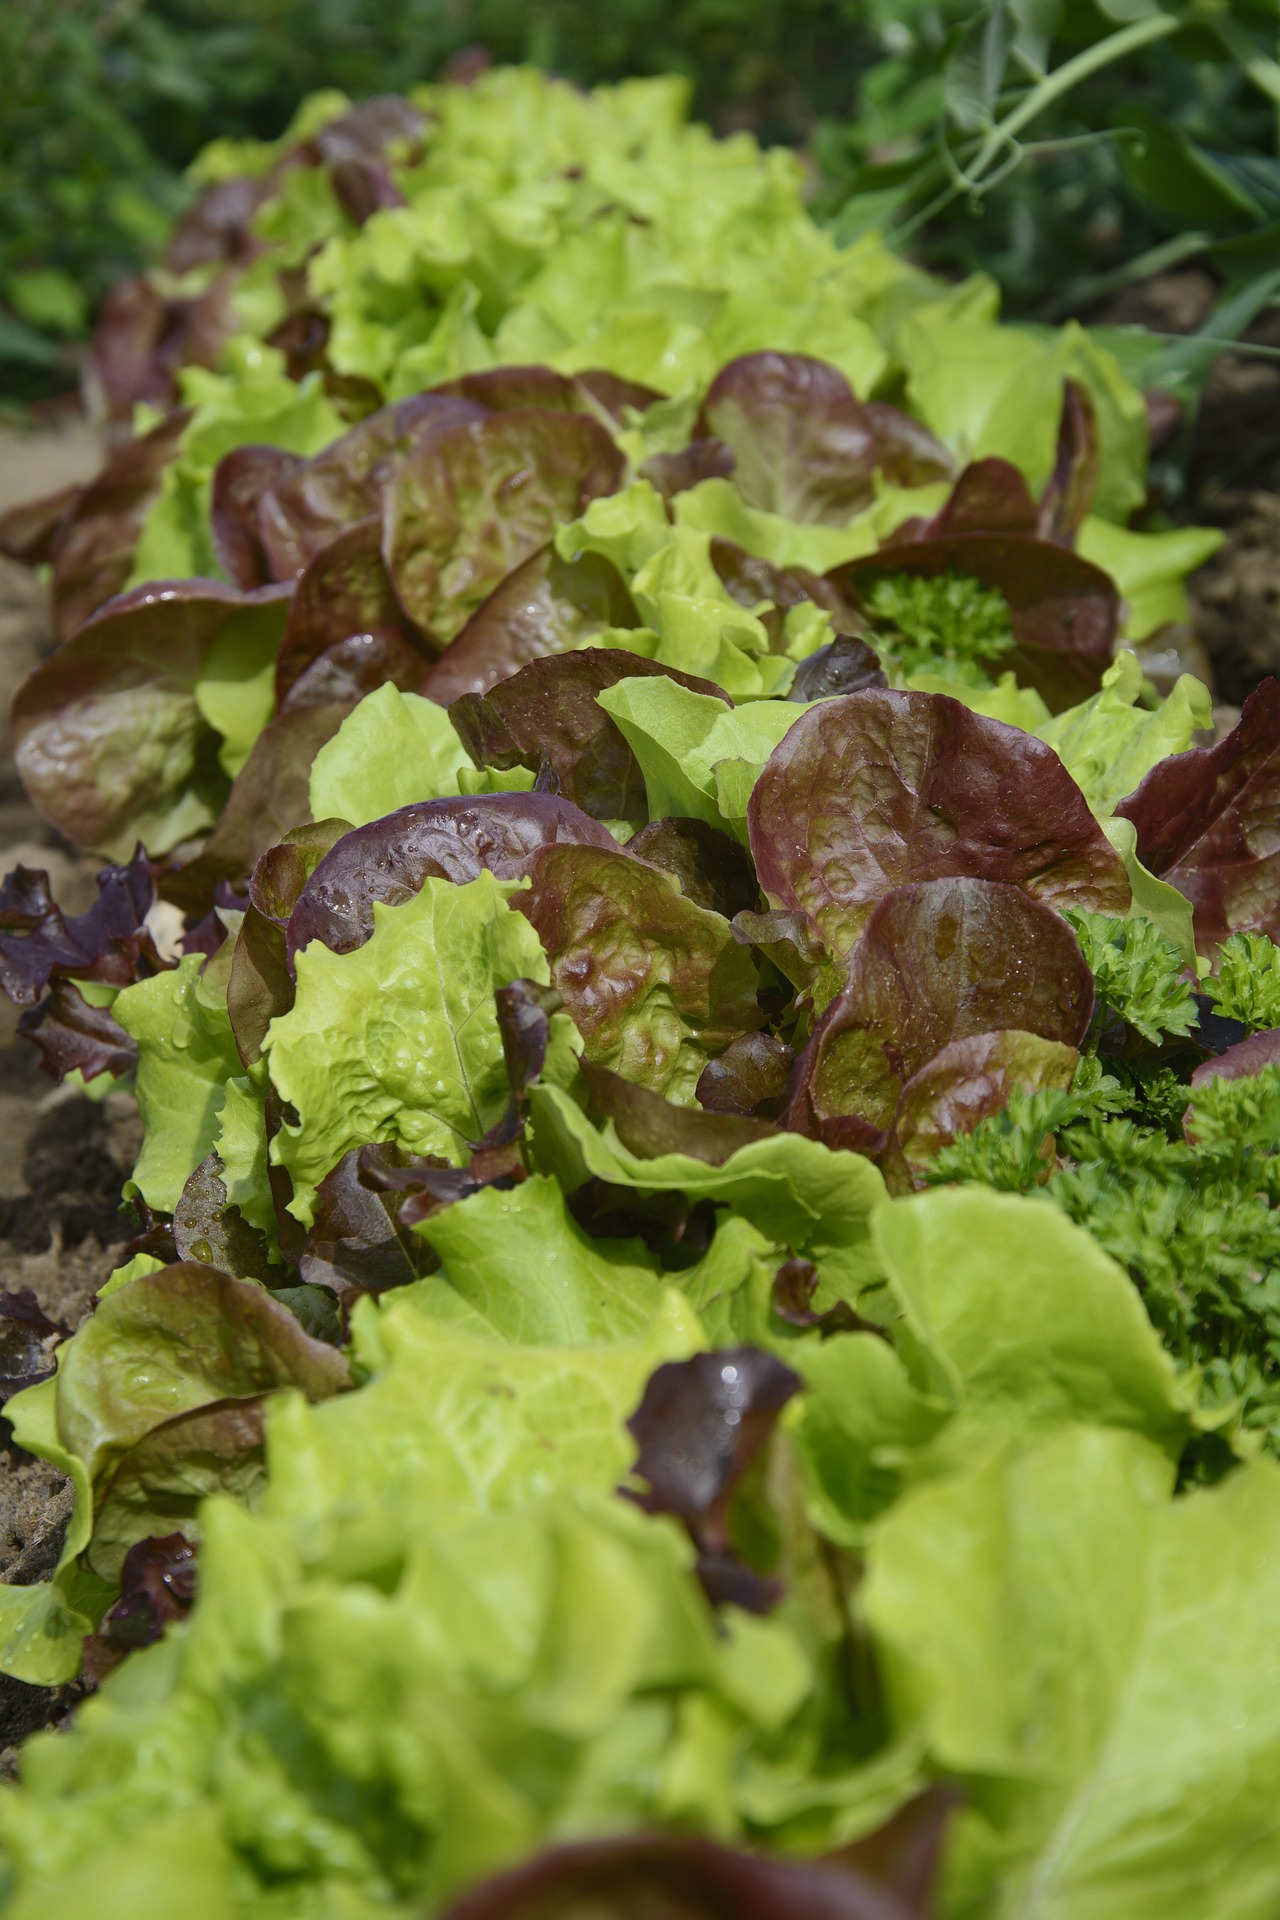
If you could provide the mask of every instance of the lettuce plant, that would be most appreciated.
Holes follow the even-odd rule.
[[[663,87],[595,97],[503,75],[384,139],[336,120],[314,156],[267,156],[253,215],[265,240],[236,283],[247,332],[222,373],[187,373],[192,417],[139,467],[112,526],[84,496],[26,543],[53,556],[158,552],[175,532],[226,576],[144,583],[91,612],[18,694],[14,742],[27,787],[68,836],[115,856],[89,913],[69,919],[24,869],[0,892],[0,976],[54,1072],[134,1085],[146,1132],[128,1192],[139,1231],[73,1337],[10,1301],[6,1408],[18,1441],[70,1476],[76,1509],[52,1583],[0,1589],[0,1668],[39,1685],[86,1673],[97,1689],[68,1734],[33,1741],[0,1805],[0,1911],[140,1920],[183,1898],[209,1916],[617,1914],[679,1895],[690,1914],[1056,1915],[1269,1913],[1280,1898],[1274,1817],[1280,1478],[1273,825],[1280,699],[1270,682],[1207,748],[1208,692],[1187,676],[1161,702],[1123,641],[1143,637],[1098,544],[1129,564],[1130,390],[1083,336],[1005,341],[1021,402],[1004,393],[981,288],[943,294],[868,245],[842,256],[805,221],[791,164],[683,128]],[[327,332],[300,379],[256,346],[306,260]],[[1195,545],[1144,550],[1173,588]]]

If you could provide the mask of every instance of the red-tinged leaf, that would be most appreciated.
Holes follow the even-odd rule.
[[[180,1533],[141,1541],[127,1552],[121,1570],[122,1596],[107,1611],[97,1631],[86,1640],[84,1654],[86,1675],[96,1686],[129,1653],[157,1641],[170,1623],[188,1613],[195,1597],[196,1579],[195,1550]]]
[[[36,1007],[27,1009],[19,1021],[19,1031],[39,1049],[42,1068],[60,1084],[72,1071],[79,1071],[86,1082],[106,1071],[117,1077],[132,1071],[137,1063],[137,1045],[114,1018],[110,1008],[90,1005],[71,980],[56,980],[51,992]]]
[[[357,227],[361,227],[379,210],[407,205],[405,197],[393,179],[386,161],[370,156],[352,156],[334,162],[330,169],[330,181],[338,200],[347,216]]]
[[[428,393],[416,395],[369,415],[319,454],[299,466],[263,495],[257,513],[258,533],[275,579],[292,580],[323,547],[351,525],[379,512],[392,477],[422,442],[458,423],[486,418],[484,410],[458,398]]]
[[[249,902],[263,916],[283,931],[308,881],[320,863],[343,836],[351,831],[348,823],[337,819],[304,824],[288,832],[278,844],[266,850],[256,865],[249,884]]]
[[[225,342],[235,327],[230,297],[236,275],[223,270],[196,296],[164,296],[149,275],[133,276],[118,283],[104,301],[86,359],[84,378],[91,414],[126,422],[139,402],[167,409],[177,400],[176,371],[185,366],[215,367]]]
[[[594,497],[613,492],[621,482],[626,462],[606,430],[587,415],[521,407],[444,428],[412,453],[391,479],[384,512],[384,558],[405,615],[421,630],[444,644],[454,639],[493,589],[551,538],[557,524],[574,519]]]
[[[150,864],[140,845],[128,866],[111,866],[97,874],[98,898],[84,914],[67,918],[51,897],[47,872],[18,867],[0,883],[0,988],[16,1006],[32,1007],[52,979],[84,979],[122,986],[163,968],[145,919],[156,898]]]
[[[866,620],[844,596],[829,577],[818,576],[801,567],[782,568],[749,553],[727,539],[714,535],[709,546],[710,558],[728,593],[749,611],[758,612],[775,651],[785,650],[785,621],[788,610],[810,601],[829,612],[837,634],[857,634],[865,628]]]
[[[19,689],[13,708],[14,753],[24,786],[36,808],[76,845],[122,855],[141,838],[154,853],[166,851],[174,834],[193,831],[180,809],[189,793],[207,794],[212,813],[226,788],[214,762],[217,737],[201,717],[193,694],[197,679],[225,622],[233,617],[278,630],[284,622],[283,589],[274,587],[247,594],[213,581],[149,584],[108,604],[51,658],[36,668]]]
[[[728,921],[684,898],[673,879],[618,850],[586,845],[543,846],[527,863],[532,888],[513,897],[511,905],[531,919],[548,958],[552,980],[584,1041],[587,1059],[616,1068],[638,1084],[660,1091],[668,1085],[686,1042],[712,1056],[737,1035],[764,1024],[756,998],[757,973],[748,951],[735,942]]]
[[[663,397],[653,389],[596,368],[567,377],[537,364],[497,367],[466,374],[436,387],[433,392],[456,395],[493,411],[506,411],[519,407],[536,407],[606,416],[613,424],[622,425],[629,410],[641,413]]]
[[[666,501],[710,478],[728,478],[734,471],[736,464],[735,455],[724,442],[713,436],[695,440],[683,449],[652,455],[639,469],[640,477],[647,479]]]
[[[245,264],[261,246],[252,231],[251,222],[259,206],[279,189],[280,168],[273,168],[259,177],[240,175],[208,185],[175,224],[164,254],[165,263],[175,274],[184,274],[197,267],[215,263]]]
[[[384,655],[417,676],[405,686],[416,686],[430,657],[405,621],[387,575],[381,552],[381,522],[372,514],[341,531],[313,555],[298,579],[276,665],[276,701],[282,708],[299,677],[338,644],[353,639],[381,643]]]
[[[873,500],[873,476],[877,465],[876,434],[842,373],[827,364],[800,354],[764,352],[740,357],[722,370],[710,386],[693,433],[697,438],[716,437],[728,447],[735,458],[734,483],[748,504],[802,523],[841,526]]]
[[[714,1240],[717,1222],[716,1207],[707,1199],[691,1203],[683,1192],[661,1190],[643,1195],[634,1188],[590,1178],[567,1197],[568,1210],[579,1227],[593,1239],[639,1239],[665,1271],[685,1271],[703,1258]]]
[[[472,1162],[465,1168],[455,1167],[433,1155],[407,1157],[391,1152],[382,1144],[358,1148],[359,1179],[378,1194],[402,1196],[395,1202],[387,1202],[400,1229],[408,1229],[492,1184],[508,1189],[526,1178],[523,1162],[509,1151],[509,1141],[490,1142],[489,1136],[473,1150]]]
[[[728,1600],[754,1611],[765,1612],[781,1597],[781,1586],[736,1557],[730,1535],[730,1510],[735,1491],[770,1437],[780,1412],[802,1384],[798,1376],[773,1355],[748,1345],[663,1364],[649,1379],[640,1406],[627,1423],[639,1446],[634,1471],[649,1489],[635,1496],[646,1512],[672,1514],[681,1519],[699,1550],[698,1571],[713,1603]]]
[[[427,1242],[399,1221],[399,1202],[386,1196],[367,1179],[374,1154],[390,1165],[407,1163],[407,1157],[393,1146],[381,1145],[371,1148],[350,1150],[318,1186],[313,1222],[299,1261],[304,1282],[329,1289],[345,1304],[363,1293],[376,1294],[408,1284],[437,1268],[439,1261]]]
[[[260,735],[233,784],[221,816],[197,858],[184,867],[167,872],[162,881],[162,893],[190,913],[199,913],[209,904],[220,881],[246,881],[263,853],[310,820],[309,773],[317,752],[331,739],[352,708],[352,703],[343,701],[295,708],[274,718]]]
[[[931,520],[910,520],[894,532],[879,552],[835,569],[830,579],[856,602],[884,574],[905,572],[931,578],[946,572],[966,574],[1001,592],[1009,604],[1016,647],[1005,659],[1023,683],[1036,687],[1056,712],[1096,691],[1113,651],[1120,605],[1115,585],[1105,573],[1069,550],[1068,542],[1096,480],[1096,449],[1086,400],[1072,389],[1065,399],[1058,468],[1038,509],[1018,468],[1000,458],[987,458],[965,467],[945,504]]]
[[[1135,824],[1139,859],[1192,901],[1198,950],[1207,955],[1233,931],[1258,931],[1280,941],[1280,684],[1270,677],[1247,696],[1238,725],[1218,744],[1170,756],[1158,764],[1115,811]]]
[[[417,895],[427,877],[441,877],[465,884],[487,869],[504,879],[520,878],[537,849],[560,840],[612,849],[616,846],[606,829],[557,795],[511,793],[472,799],[443,799],[417,803],[343,835],[309,878],[288,918],[288,959],[316,938],[338,953],[353,951],[371,937],[374,903],[394,904]]]
[[[287,920],[312,872],[340,837],[350,829],[345,821],[329,820],[296,828],[260,857],[249,884],[249,900],[240,925],[227,984],[227,1009],[238,1053],[246,1067],[254,1066],[261,1057],[262,1042],[272,1019],[286,1013],[294,1003],[295,984],[286,949]]]
[[[1123,914],[1130,902],[1125,870],[1056,753],[1023,731],[977,715],[948,696],[871,688],[812,708],[798,719],[767,763],[751,796],[747,817],[760,885],[775,906],[802,913],[832,953],[848,953],[878,899],[910,882],[962,875],[1015,883],[1040,900]]]
[[[1017,1029],[972,1035],[946,1045],[904,1085],[885,1157],[886,1174],[891,1166],[901,1177],[898,1184],[907,1187],[919,1180],[936,1152],[1007,1106],[1012,1094],[1069,1087],[1079,1062],[1077,1047]]]
[[[474,371],[438,385],[431,390],[437,394],[455,396],[489,412],[504,412],[518,409],[535,408],[569,413],[584,411],[585,393],[576,380],[541,364],[519,364]]]
[[[52,591],[55,623],[59,636],[65,640],[124,587],[132,569],[137,542],[144,519],[158,495],[163,472],[173,458],[192,410],[176,409],[140,438],[128,441],[111,455],[102,471],[78,492],[59,524],[48,550],[53,569]]]
[[[408,159],[415,157],[429,126],[421,111],[403,95],[390,92],[368,98],[320,128],[308,142],[318,160],[332,164],[349,158],[372,157],[393,149]]]
[[[861,637],[841,636],[803,660],[798,667],[787,696],[793,702],[809,703],[857,692],[869,687],[885,687],[888,683],[877,653]]]
[[[729,701],[713,683],[666,669],[655,662],[619,649],[586,648],[533,661],[482,695],[465,695],[450,705],[450,718],[476,765],[507,769],[519,764],[536,771],[544,762],[552,769],[561,795],[598,819],[648,820],[645,779],[635,756],[615,722],[597,702],[597,694],[624,679],[640,676],[670,677],[691,691]]]
[[[213,1404],[159,1424],[125,1454],[98,1494],[93,1534],[85,1555],[91,1567],[104,1579],[121,1581],[125,1559],[137,1542],[175,1530],[195,1540],[201,1500],[223,1491],[246,1505],[253,1504],[265,1485],[264,1418],[267,1396]]]
[[[55,1348],[68,1334],[69,1329],[45,1316],[32,1290],[0,1290],[0,1403],[12,1395],[53,1375],[56,1369]]]
[[[759,904],[759,889],[750,856],[735,838],[699,819],[682,817],[668,817],[643,825],[627,844],[627,853],[675,875],[686,897],[730,920],[741,911],[753,911]]]
[[[1192,1088],[1198,1088],[1215,1078],[1237,1079],[1253,1077],[1268,1067],[1280,1064],[1280,1029],[1254,1033],[1197,1067],[1191,1077]]]
[[[298,1388],[311,1400],[321,1400],[351,1385],[349,1361],[329,1344],[308,1335],[290,1310],[255,1282],[237,1279],[202,1264],[186,1263],[141,1276],[103,1299],[67,1347],[59,1372],[58,1420],[66,1444],[81,1455],[95,1485],[102,1485],[128,1450],[166,1421],[228,1401],[253,1400],[276,1388]],[[157,1368],[156,1354],[166,1355],[166,1365]]]
[[[473,613],[462,630],[428,670],[418,690],[445,706],[466,695],[482,695],[538,658],[573,652],[609,628],[636,629],[642,622],[617,569],[604,557],[589,553],[572,562],[563,561],[548,544],[508,574]]]
[[[250,905],[241,921],[227,985],[227,1010],[238,1055],[245,1067],[253,1067],[261,1058],[262,1044],[272,1019],[287,1013],[294,1003],[295,984],[287,963],[284,932]]]
[[[680,1106],[608,1069],[585,1061],[582,1066],[594,1113],[612,1122],[620,1142],[629,1152],[646,1159],[677,1153],[719,1167],[742,1148],[775,1135],[777,1129],[761,1119]]]
[[[811,1303],[818,1289],[819,1278],[816,1266],[807,1259],[793,1257],[782,1264],[775,1275],[772,1291],[772,1310],[786,1323],[802,1330],[817,1330],[823,1339],[839,1333],[864,1332],[886,1339],[885,1330],[860,1316],[843,1298],[821,1313],[814,1310]]]
[[[709,1112],[771,1120],[778,1117],[795,1059],[791,1048],[766,1032],[742,1035],[704,1069],[695,1092],[700,1103]]]
[[[309,663],[292,683],[278,710],[281,717],[306,709],[340,704],[349,709],[372,692],[389,683],[406,692],[416,690],[422,677],[423,655],[416,644],[396,632],[370,634],[355,634],[334,643]]]
[[[884,402],[868,401],[863,405],[863,414],[874,438],[876,462],[887,482],[904,487],[920,486],[952,478],[956,464],[948,449],[920,423],[898,409]]]
[[[666,1833],[631,1835],[556,1847],[470,1891],[449,1907],[444,1920],[927,1920],[932,1910],[926,1897],[900,1894],[873,1871],[862,1872],[855,1860],[802,1862],[731,1851],[708,1840]]]
[[[528,979],[518,979],[495,991],[496,1010],[506,1069],[514,1100],[519,1103],[542,1074],[550,1036],[550,1016],[561,1009],[562,999],[555,990]]]
[[[917,538],[927,540],[977,534],[1036,534],[1038,526],[1038,509],[1020,470],[1010,462],[997,457],[989,457],[967,465],[956,480],[950,495],[934,518],[924,523]],[[899,535],[890,535],[888,545],[897,546]]]
[[[242,1219],[238,1208],[229,1205],[223,1174],[226,1169],[216,1152],[210,1152],[188,1178],[174,1210],[172,1231],[179,1261],[206,1265],[241,1279],[256,1279],[267,1283],[280,1277],[279,1268],[273,1272],[265,1234]]]
[[[55,539],[63,523],[80,498],[83,488],[80,483],[74,483],[52,494],[22,502],[0,513],[0,553],[24,565],[32,567],[51,561]]]
[[[303,464],[300,457],[275,446],[248,444],[237,447],[223,457],[213,472],[210,505],[210,528],[216,560],[236,586],[246,590],[268,584],[273,577],[258,529],[258,507],[269,487],[282,482]]]
[[[1065,380],[1054,469],[1039,503],[1038,530],[1042,537],[1069,546],[1092,505],[1097,489],[1100,459],[1096,415],[1087,391],[1074,379]]]
[[[625,425],[630,413],[642,414],[650,407],[664,398],[657,390],[603,369],[588,369],[575,375],[575,381],[617,425]]]
[[[852,956],[847,984],[824,1014],[798,1067],[796,1090],[783,1124],[837,1145],[878,1155],[883,1152],[906,1084],[951,1043],[1014,1028],[1077,1049],[1089,1028],[1094,1002],[1094,981],[1067,922],[1015,886],[988,880],[956,877],[904,886],[878,903]]]

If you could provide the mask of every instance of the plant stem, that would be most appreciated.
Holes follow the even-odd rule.
[[[1058,67],[1026,95],[1017,106],[990,130],[974,163],[974,177],[978,180],[1000,151],[1030,120],[1089,76],[1116,61],[1179,30],[1185,24],[1178,16],[1158,12],[1139,20],[1091,46]]]

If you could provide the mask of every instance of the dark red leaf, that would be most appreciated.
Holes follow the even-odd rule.
[[[259,736],[232,787],[221,816],[195,861],[165,874],[160,885],[164,896],[191,912],[199,912],[207,905],[220,881],[246,881],[262,854],[310,819],[309,776],[317,752],[333,737],[353,706],[341,701],[321,706],[298,707],[276,716]]]
[[[963,875],[1016,883],[1038,899],[1122,914],[1130,905],[1126,872],[1054,750],[1020,730],[980,716],[945,695],[871,689],[814,707],[800,717],[767,763],[750,798],[747,820],[760,883],[775,906],[803,913],[832,953],[848,952],[878,899],[907,882]]]
[[[645,780],[633,753],[615,722],[597,702],[597,694],[622,680],[639,676],[668,676],[692,691],[730,702],[711,682],[671,671],[648,659],[617,648],[585,648],[532,661],[482,695],[465,694],[448,709],[457,731],[477,766],[538,768],[545,762],[553,769],[559,794],[598,819],[648,820]]]
[[[605,557],[589,553],[565,563],[548,544],[508,574],[479,606],[458,635],[424,675],[419,691],[446,706],[462,696],[484,694],[531,662],[549,655],[570,653],[609,629],[636,629],[642,622],[618,571]]]
[[[416,686],[430,657],[404,618],[387,575],[381,552],[381,522],[373,514],[342,530],[311,557],[298,579],[277,660],[275,693],[282,708],[299,677],[339,643],[354,639],[381,643],[382,652],[401,675],[416,674],[405,686]]]
[[[46,1317],[32,1290],[0,1290],[0,1402],[6,1401],[10,1396],[53,1375],[56,1369],[54,1349],[70,1330]]]
[[[266,490],[287,478],[303,464],[300,457],[275,446],[245,444],[225,455],[213,472],[210,506],[210,529],[217,562],[237,586],[246,590],[268,584],[273,577],[258,530],[258,507]]]
[[[165,251],[165,263],[175,274],[184,274],[196,267],[224,262],[233,264],[246,263],[262,245],[252,233],[251,222],[260,204],[278,190],[280,173],[275,167],[259,177],[240,175],[208,185],[175,225]]]
[[[96,1686],[129,1653],[158,1640],[168,1625],[186,1615],[194,1601],[196,1585],[196,1551],[181,1533],[140,1541],[127,1552],[121,1572],[122,1595],[107,1611],[96,1633],[85,1640],[85,1672]]]
[[[772,1120],[778,1116],[794,1061],[792,1049],[766,1032],[741,1036],[705,1068],[697,1084],[696,1095],[703,1108],[710,1112]]]
[[[67,918],[51,897],[47,872],[18,867],[0,884],[0,987],[14,1004],[28,1008],[38,1000],[51,978],[92,980],[122,986],[164,967],[145,922],[156,896],[149,863],[140,845],[128,866],[108,866],[97,875],[98,898],[84,914]]]
[[[1192,1087],[1197,1088],[1216,1078],[1238,1079],[1252,1077],[1267,1067],[1280,1064],[1280,1029],[1254,1033],[1197,1067],[1190,1078]]]
[[[0,553],[26,566],[32,567],[50,562],[57,534],[83,492],[82,484],[74,483],[52,494],[24,501],[0,513]]]
[[[734,484],[748,504],[799,522],[841,526],[873,500],[873,477],[877,464],[876,436],[844,376],[834,367],[800,354],[765,352],[744,356],[728,364],[712,382],[693,432],[696,438],[716,437],[730,449],[735,459]]]
[[[757,1029],[764,1023],[755,995],[757,976],[749,954],[734,942],[727,921],[686,899],[667,876],[615,848],[561,844],[541,847],[527,862],[532,887],[511,901],[534,925],[549,961],[552,979],[584,1041],[587,1059],[620,1064],[630,1078],[667,1084],[684,1031],[711,1055],[723,1049],[736,1034]],[[656,1024],[645,1013],[651,993],[661,990],[666,1017]]]
[[[590,1091],[593,1111],[612,1122],[621,1144],[640,1158],[654,1158],[677,1152],[713,1166],[720,1166],[744,1146],[775,1136],[776,1128],[761,1119],[680,1106],[606,1068],[584,1061],[581,1069]]]
[[[726,590],[739,603],[753,612],[770,602],[759,615],[774,648],[781,652],[785,646],[785,615],[792,608],[810,601],[829,612],[837,634],[853,634],[864,630],[866,622],[830,579],[797,567],[782,568],[749,553],[727,539],[713,535],[709,549],[710,558]]]
[[[1248,695],[1234,731],[1210,748],[1195,748],[1162,760],[1115,811],[1135,824],[1139,859],[1193,901],[1198,950],[1209,955],[1233,931],[1258,931],[1280,941],[1280,684],[1269,677]]]
[[[867,1332],[886,1339],[884,1330],[861,1316],[844,1300],[839,1300],[822,1313],[815,1312],[811,1304],[819,1284],[817,1268],[810,1260],[792,1257],[780,1266],[775,1276],[772,1292],[773,1311],[786,1323],[803,1330],[817,1330],[824,1339],[838,1333]]]
[[[930,1159],[941,1149],[1008,1105],[1013,1094],[1070,1086],[1080,1058],[1076,1046],[1017,1029],[976,1034],[950,1042],[908,1080],[902,1090],[885,1159],[886,1175],[892,1166],[900,1188],[921,1178]]]
[[[169,409],[177,400],[176,371],[187,365],[216,366],[224,343],[235,327],[230,298],[236,274],[226,269],[215,276],[199,294],[166,296],[146,274],[119,281],[104,301],[85,362],[84,382],[92,413],[117,421],[128,421],[139,401]]]
[[[888,482],[904,487],[914,487],[952,478],[956,464],[948,449],[917,421],[888,403],[868,400],[863,407],[864,416],[873,434],[877,464]]]
[[[445,799],[416,803],[344,835],[318,865],[299,897],[288,924],[288,958],[317,938],[336,952],[350,952],[372,935],[374,902],[394,904],[416,895],[428,877],[441,877],[465,884],[487,868],[501,878],[520,878],[537,848],[562,840],[610,849],[616,846],[608,832],[566,800],[551,795],[512,793],[473,799]]]
[[[19,1030],[38,1047],[42,1068],[60,1083],[75,1069],[88,1081],[106,1071],[118,1077],[133,1070],[137,1062],[137,1045],[118,1023],[109,1008],[90,1005],[71,980],[56,980],[51,992],[36,1007],[26,1010],[19,1021]]]
[[[1054,470],[1039,503],[1038,530],[1044,538],[1066,545],[1071,544],[1086,514],[1090,511],[1097,488],[1099,469],[1099,446],[1095,411],[1086,390],[1074,379],[1065,380]]]
[[[675,875],[686,897],[730,920],[739,912],[755,910],[759,903],[759,890],[750,856],[737,839],[696,818],[668,817],[643,825],[627,843],[627,853]]]
[[[371,414],[313,458],[300,465],[263,495],[258,508],[258,533],[275,579],[292,580],[321,549],[351,525],[381,512],[384,496],[396,472],[422,442],[458,423],[486,418],[484,410],[454,396],[427,393],[416,395]]]
[[[946,572],[967,575],[1002,593],[1009,605],[1015,647],[1002,657],[1001,666],[1014,670],[1020,683],[1038,689],[1053,711],[1060,711],[1095,693],[1112,658],[1118,626],[1119,598],[1114,582],[1100,569],[1069,550],[1030,533],[973,531],[938,535],[883,547],[877,553],[835,569],[831,577],[840,589],[856,598],[884,576],[907,573],[931,579]]]
[[[132,569],[138,539],[145,517],[158,495],[163,472],[173,458],[182,434],[191,418],[191,409],[176,409],[140,438],[128,441],[111,455],[102,471],[77,493],[60,522],[50,543],[55,624],[60,637],[65,640],[124,587]]]
[[[244,1220],[236,1207],[228,1205],[227,1189],[221,1175],[226,1171],[216,1152],[209,1153],[188,1178],[174,1210],[172,1228],[178,1260],[212,1267],[237,1278],[270,1281],[281,1277],[279,1267],[273,1270],[265,1234]]]
[[[928,1920],[927,1892],[915,1898],[878,1877],[875,1859],[864,1873],[855,1862],[799,1862],[731,1851],[707,1840],[674,1834],[640,1834],[559,1846],[471,1890],[449,1908],[444,1920]]]
[[[330,169],[330,180],[336,196],[344,211],[357,227],[363,226],[374,213],[383,209],[407,205],[405,198],[393,179],[386,161],[370,156],[351,156],[334,162]]]
[[[1066,921],[1015,886],[983,879],[951,878],[904,886],[878,903],[851,958],[847,984],[823,1015],[798,1068],[797,1088],[783,1123],[827,1142],[878,1155],[883,1150],[906,1083],[951,1043],[1014,1028],[1077,1048],[1088,1030],[1094,1003],[1094,980]]]
[[[453,640],[495,587],[550,539],[558,523],[574,519],[593,498],[614,491],[621,482],[626,462],[605,428],[586,415],[519,406],[511,410],[463,420],[420,442],[391,478],[384,509],[384,558],[405,616],[443,644]],[[466,402],[444,399],[440,405],[463,406]]]
[[[639,1447],[634,1472],[647,1483],[648,1490],[635,1496],[646,1512],[672,1514],[682,1519],[701,1555],[699,1564],[713,1601],[729,1598],[753,1611],[764,1611],[780,1597],[781,1588],[736,1558],[730,1535],[730,1511],[735,1491],[770,1437],[780,1412],[802,1384],[798,1376],[774,1356],[752,1346],[739,1346],[664,1364],[649,1378],[640,1406],[627,1424]]]
[[[849,694],[871,687],[885,687],[888,683],[877,653],[861,637],[841,636],[805,658],[798,667],[787,696],[791,701],[808,703]]]
[[[666,501],[710,478],[725,478],[733,473],[736,463],[734,454],[720,439],[711,437],[695,440],[679,451],[658,453],[650,457],[639,470],[640,477],[647,479]]]
[[[202,719],[194,698],[195,684],[220,629],[231,616],[251,618],[269,628],[284,626],[283,589],[274,587],[247,593],[211,580],[150,584],[110,602],[23,682],[13,705],[14,752],[20,775],[34,806],[76,845],[110,852],[130,848],[152,819],[163,816],[192,784],[207,787],[211,804],[225,788],[215,764],[216,735]]]
[[[318,1186],[313,1220],[299,1262],[304,1281],[327,1288],[345,1302],[363,1293],[376,1294],[408,1284],[434,1270],[440,1264],[429,1244],[399,1220],[399,1203],[371,1183],[375,1168],[409,1165],[408,1158],[391,1145],[351,1149]]]

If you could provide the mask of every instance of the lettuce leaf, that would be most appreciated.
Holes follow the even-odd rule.
[[[518,977],[549,981],[548,963],[529,920],[507,908],[516,887],[485,872],[463,885],[428,877],[417,894],[398,906],[373,905],[374,935],[356,951],[336,955],[316,941],[297,954],[297,993],[293,1009],[272,1022],[263,1045],[272,1084],[297,1113],[272,1141],[272,1161],[287,1168],[294,1182],[293,1215],[309,1226],[316,1185],[350,1148],[370,1141],[391,1140],[415,1154],[436,1153],[455,1165],[503,1114],[510,1093],[492,994]],[[568,1023],[558,1016],[557,1060],[569,1059]]]

